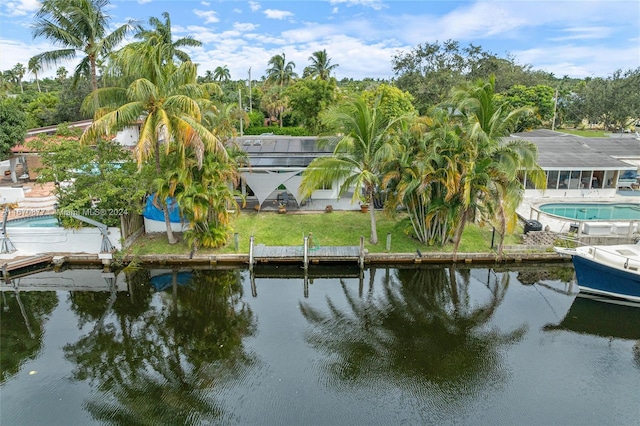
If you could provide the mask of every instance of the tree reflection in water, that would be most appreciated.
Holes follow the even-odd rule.
[[[58,298],[56,293],[52,291],[46,292],[16,292],[2,291],[2,309],[0,313],[0,383],[3,383],[16,374],[27,360],[34,359],[42,347],[43,331],[45,322],[58,304]]]
[[[242,289],[238,273],[233,271],[194,271],[192,280],[184,286],[178,286],[177,271],[173,271],[172,289],[153,298],[148,272],[139,272],[129,278],[130,295],[111,293],[102,296],[109,298],[100,317],[96,315],[95,300],[74,299],[74,311],[82,318],[91,319],[94,325],[92,330],[77,342],[64,348],[66,357],[76,364],[73,376],[74,380],[87,380],[101,392],[85,403],[86,408],[97,421],[114,424],[199,424],[206,420],[224,421],[228,416],[211,395],[212,389],[237,375],[244,368],[254,362],[254,356],[245,352],[242,340],[254,332],[255,322],[251,311],[242,301]]]
[[[387,269],[380,291],[371,291],[363,297],[355,296],[342,281],[342,286],[349,308],[340,310],[331,299],[327,300],[329,312],[323,312],[306,303],[301,304],[302,315],[315,327],[306,336],[311,346],[330,354],[325,366],[332,385],[342,387],[375,385],[382,381],[421,393],[426,386],[434,386],[461,394],[475,393],[489,382],[500,382],[504,373],[501,368],[500,347],[520,340],[527,329],[524,325],[510,332],[501,332],[489,324],[494,313],[502,301],[509,284],[509,273],[497,274],[490,271],[483,292],[487,296],[482,300],[473,300],[470,292],[472,285],[469,270],[457,270],[453,267],[432,269],[403,269],[392,275]]]

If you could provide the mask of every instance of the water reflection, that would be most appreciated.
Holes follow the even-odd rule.
[[[437,423],[480,424],[633,423],[637,418],[637,397],[640,378],[639,310],[603,312],[596,306],[585,306],[571,287],[572,268],[551,265],[478,268],[440,266],[398,269],[341,270],[310,267],[307,276],[298,265],[292,268],[256,268],[255,275],[243,270],[142,270],[127,274],[103,274],[99,271],[69,271],[22,280],[19,289],[3,287],[1,351],[3,374],[0,420],[2,424],[228,424],[414,424]],[[591,407],[605,395],[615,395],[616,413],[594,413]],[[591,326],[600,318],[607,319],[594,330]],[[39,403],[25,406],[27,397]]]
[[[21,293],[16,287],[15,291],[2,291],[2,309],[0,313],[0,340],[2,344],[2,355],[0,359],[0,383],[4,382],[16,374],[27,360],[35,358],[42,346],[43,331],[46,320],[58,303],[56,292],[40,292],[27,294]]]
[[[89,332],[76,342],[64,347],[65,357],[74,363],[73,380],[88,381],[101,393],[85,402],[85,407],[97,421],[120,424],[162,424],[179,423],[198,424],[206,420],[223,420],[229,415],[209,394],[212,389],[228,380],[240,367],[253,363],[254,355],[245,352],[242,342],[243,338],[253,333],[255,325],[251,310],[242,301],[242,288],[237,271],[195,271],[187,285],[178,285],[178,270],[168,272],[172,277],[172,286],[159,297],[159,303],[152,303],[149,271],[141,271],[127,277],[131,290],[129,297],[121,297],[117,292],[102,295],[108,299],[100,301],[83,298],[74,300],[73,308],[79,316],[88,319],[92,324]]]
[[[314,347],[330,355],[325,364],[330,386],[343,387],[374,385],[380,381],[388,381],[404,388],[431,383],[442,385],[459,394],[477,394],[481,388],[504,379],[505,369],[501,369],[500,349],[521,339],[527,329],[526,325],[520,325],[507,332],[501,332],[488,324],[497,308],[502,302],[510,281],[510,274],[489,272],[482,280],[482,288],[477,296],[472,297],[471,292],[478,293],[478,278],[472,276],[470,270],[441,267],[397,270],[383,270],[382,290],[374,293],[371,288],[365,297],[357,297],[342,281],[342,290],[348,302],[348,309],[340,309],[331,299],[327,299],[328,311],[324,312],[308,303],[301,304],[302,315],[314,326],[307,336],[307,341]]]

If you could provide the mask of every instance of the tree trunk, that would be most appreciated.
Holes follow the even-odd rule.
[[[97,80],[96,65],[96,61],[94,56],[90,54],[90,68],[91,78],[92,90],[94,91],[98,89]]]
[[[371,226],[371,231],[370,244],[377,244],[378,240],[377,231],[376,219],[375,214],[375,209],[373,205],[373,190],[371,189],[367,191],[367,201],[369,204],[369,210]]]
[[[469,210],[468,208],[464,210],[460,222],[457,227],[454,236],[453,261],[456,262],[457,260],[457,254],[463,231],[466,224],[467,217]]]
[[[163,211],[165,222],[168,241],[170,245],[178,243],[174,235],[171,226],[169,210],[166,200],[158,200],[159,204]],[[159,144],[156,140],[155,149],[155,160],[156,172],[159,177],[162,172],[160,164],[160,153]],[[158,195],[156,192],[156,198]]]
[[[501,219],[500,228],[501,226],[500,233],[500,238],[498,250],[498,256],[499,260],[503,261],[503,252],[504,240],[506,232],[506,217],[505,213],[504,208],[501,201],[500,206],[500,221]]]

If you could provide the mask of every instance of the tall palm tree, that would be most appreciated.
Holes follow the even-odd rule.
[[[39,92],[41,92],[41,90],[38,78],[38,72],[42,70],[42,67],[41,58],[40,58],[36,56],[31,58],[30,59],[28,63],[28,68],[31,73],[34,74],[35,79],[38,91]]]
[[[280,55],[276,55],[271,58],[268,63],[270,66],[266,71],[266,79],[267,83],[276,84],[282,88],[293,80],[297,75],[294,70],[296,64],[292,61],[286,62],[285,52]]]
[[[225,82],[230,80],[231,76],[230,77],[230,72],[226,64],[225,66],[220,66],[216,67],[213,73],[213,79],[216,81]]]
[[[304,70],[303,77],[317,77],[323,80],[328,80],[332,71],[339,65],[337,64],[330,64],[331,61],[327,54],[326,49],[325,50],[317,51],[307,58],[311,61],[311,65],[307,66]]]
[[[133,21],[129,21],[115,29],[112,33],[107,33],[109,25],[110,17],[106,12],[109,0],[43,0],[40,8],[35,16],[36,20],[33,26],[33,37],[44,37],[63,48],[56,50],[42,53],[35,56],[45,66],[65,60],[74,59],[80,53],[84,55],[75,70],[74,77],[74,86],[82,75],[90,76],[93,91],[98,88],[97,75],[97,61],[101,58],[105,58],[124,38],[134,27]]]
[[[207,151],[217,153],[221,159],[226,159],[226,152],[219,139],[208,130],[201,122],[203,112],[211,107],[209,85],[200,85],[196,84],[197,66],[189,61],[176,66],[169,65],[159,68],[164,74],[154,82],[144,77],[134,81],[126,88],[113,87],[100,89],[92,93],[84,102],[85,108],[105,107],[99,110],[93,123],[82,136],[82,141],[88,141],[95,136],[112,134],[119,129],[132,125],[141,119],[140,136],[134,153],[140,166],[149,159],[154,159],[157,176],[162,176],[161,157],[161,147],[168,153],[178,154],[180,167],[185,167],[189,156],[194,155],[199,168]],[[177,242],[172,233],[167,207],[163,206],[168,239],[171,244]]]
[[[462,190],[460,200],[462,204],[454,238],[454,260],[467,221],[482,203],[498,202],[502,223],[506,223],[506,218],[512,214],[522,198],[524,189],[520,181],[515,182],[519,171],[527,171],[538,188],[544,188],[546,184],[544,173],[537,163],[537,147],[532,143],[520,140],[504,140],[522,117],[532,112],[530,108],[520,108],[509,110],[506,105],[499,103],[495,93],[495,77],[491,76],[487,81],[481,80],[461,86],[453,91],[451,100],[456,110],[462,115],[465,139],[469,142],[467,167],[461,179]]]
[[[141,29],[136,33],[135,37],[150,45],[162,45],[168,47],[168,51],[165,52],[165,60],[172,60],[176,59],[180,62],[186,62],[191,60],[188,54],[180,48],[187,47],[201,47],[202,43],[190,36],[184,37],[174,40],[172,33],[170,16],[168,12],[163,12],[164,23],[156,17],[149,18],[149,23],[150,29]]]
[[[60,83],[61,82],[62,82],[67,78],[68,72],[65,67],[58,67],[56,73],[56,77]]]
[[[326,118],[327,124],[345,135],[337,142],[332,157],[319,157],[313,160],[302,175],[301,194],[309,198],[313,191],[321,187],[326,183],[340,182],[339,197],[355,187],[352,199],[353,203],[359,200],[372,206],[369,210],[371,225],[370,243],[376,244],[378,240],[373,199],[376,190],[381,184],[383,167],[397,155],[398,141],[396,130],[407,120],[405,116],[391,118],[378,113],[379,97],[371,109],[362,98],[351,101],[341,108],[329,111]]]
[[[11,70],[13,75],[16,79],[20,85],[21,93],[24,93],[23,87],[22,80],[26,72],[26,69],[23,64],[19,63],[17,63]]]

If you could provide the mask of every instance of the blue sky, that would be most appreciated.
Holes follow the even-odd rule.
[[[247,78],[250,67],[252,79],[259,79],[264,73],[270,57],[284,52],[287,60],[294,61],[299,75],[309,62],[308,58],[314,51],[326,49],[332,62],[339,65],[335,72],[337,78],[393,78],[391,59],[398,51],[408,51],[419,44],[455,39],[465,46],[472,43],[500,56],[513,55],[518,63],[551,72],[560,77],[567,75],[571,77],[610,76],[616,69],[640,68],[640,1],[518,1],[420,1],[364,0],[266,1],[188,0],[112,0],[109,10],[114,26],[133,18],[145,24],[150,16],[161,17],[162,12],[170,12],[174,36],[191,36],[205,43],[201,48],[189,50],[192,59],[199,64],[199,74],[226,64],[233,79]],[[0,4],[0,70],[11,69],[18,61],[26,65],[30,56],[54,48],[47,40],[31,38],[31,25],[39,4],[37,0],[3,0]],[[75,63],[61,64],[71,71]],[[56,72],[52,69],[44,74],[51,76]]]

